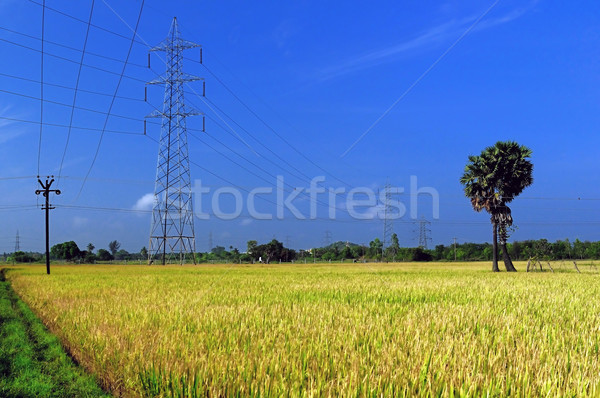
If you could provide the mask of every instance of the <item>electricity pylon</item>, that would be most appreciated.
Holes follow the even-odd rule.
[[[323,239],[324,247],[327,247],[331,245],[332,241],[332,235],[331,231],[327,230],[326,229],[324,236],[324,241]]]
[[[383,219],[384,223],[383,230],[383,234],[382,251],[385,250],[386,246],[390,244],[391,240],[391,235],[393,234],[393,230],[394,208],[391,204],[392,197],[391,186],[388,179],[384,188],[384,201],[383,205],[384,209],[384,215]]]
[[[427,249],[428,243],[431,239],[428,234],[432,231],[427,227],[432,223],[423,217],[418,221],[419,223],[419,245],[417,246]]]
[[[20,251],[20,239],[19,232],[18,229],[16,233],[15,246],[15,253]]]
[[[201,115],[201,113],[184,105],[184,83],[203,79],[182,72],[183,50],[200,46],[180,38],[176,17],[174,17],[168,37],[149,51],[165,51],[166,57],[167,73],[147,84],[162,84],[165,88],[162,111],[155,110],[148,117],[162,118],[158,157],[152,221],[148,254],[149,265],[158,260],[164,264],[171,259],[183,264],[187,254],[191,254],[195,265],[195,240],[191,183],[186,122],[188,116]]]

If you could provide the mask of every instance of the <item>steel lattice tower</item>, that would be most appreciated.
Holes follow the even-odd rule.
[[[427,249],[428,245],[428,241],[431,241],[431,239],[428,235],[432,231],[427,227],[432,223],[423,217],[422,218],[419,222],[419,245],[417,246]]]
[[[393,223],[394,215],[393,206],[391,205],[392,197],[391,186],[387,180],[384,189],[384,201],[383,205],[384,215],[383,222],[384,220],[383,235],[382,250],[384,250],[391,240],[391,236],[393,233]]]
[[[185,106],[183,86],[185,82],[201,80],[200,78],[186,74],[182,70],[183,50],[200,46],[180,38],[176,17],[174,17],[168,37],[149,51],[165,51],[166,57],[167,73],[147,84],[161,84],[165,86],[163,111],[154,111],[147,117],[158,117],[162,119],[157,166],[152,222],[149,241],[148,260],[150,265],[157,259],[164,265],[170,259],[183,264],[186,258],[186,254],[190,253],[195,264],[195,240],[191,183],[187,136],[186,117],[201,113]]]
[[[16,233],[15,248],[15,253],[20,251],[20,239],[19,232],[18,229]]]

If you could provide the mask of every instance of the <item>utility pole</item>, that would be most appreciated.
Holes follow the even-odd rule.
[[[213,235],[212,231],[209,232],[208,243],[208,252],[211,252],[214,246],[213,243]]]
[[[454,259],[455,263],[457,259],[456,247],[457,249],[457,238],[455,237],[453,238],[454,242]]]
[[[44,184],[38,176],[38,181],[43,189],[35,191],[36,195],[42,193],[45,198],[45,204],[42,208],[42,210],[45,210],[45,218],[46,240],[46,266],[47,274],[50,275],[49,242],[49,210],[56,208],[51,206],[49,200],[49,194],[52,192],[57,195],[61,195],[61,191],[57,189],[52,191],[50,188],[54,180],[53,176],[47,176]]]
[[[166,57],[167,73],[148,83],[164,85],[164,100],[162,110],[156,110],[146,117],[161,118],[162,124],[159,146],[156,178],[154,196],[155,194],[148,251],[148,263],[152,264],[155,259],[160,260],[164,266],[168,258],[177,258],[182,265],[187,255],[191,254],[195,265],[195,240],[189,153],[188,148],[186,120],[188,116],[203,114],[186,106],[184,102],[184,83],[203,79],[182,72],[183,50],[201,46],[185,40],[180,37],[176,18],[174,17],[168,37],[149,51],[165,51]]]

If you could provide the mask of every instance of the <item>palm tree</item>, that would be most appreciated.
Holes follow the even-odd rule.
[[[506,271],[516,271],[506,248],[506,241],[508,237],[508,229],[513,223],[511,211],[507,205],[527,187],[533,183],[532,171],[534,167],[529,160],[532,150],[513,141],[499,142],[492,146],[485,148],[479,156],[470,156],[463,175],[460,180],[464,188],[465,195],[469,197],[474,210],[478,212],[484,210],[490,214],[493,228],[493,272],[499,271],[497,260],[497,242],[499,237]]]

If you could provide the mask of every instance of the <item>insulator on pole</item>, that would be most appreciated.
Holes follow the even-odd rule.
[[[146,135],[146,126],[147,122],[148,121],[144,120],[144,135]]]
[[[144,101],[147,102],[147,86],[145,86]]]
[[[200,64],[204,63],[203,62],[203,50],[201,46],[200,48]]]
[[[149,52],[148,54],[148,66],[149,70],[151,68],[150,57],[151,57]]]
[[[205,81],[203,81],[203,96],[205,96]]]
[[[202,119],[203,121],[203,127],[202,131],[205,132],[205,118],[204,115]]]

